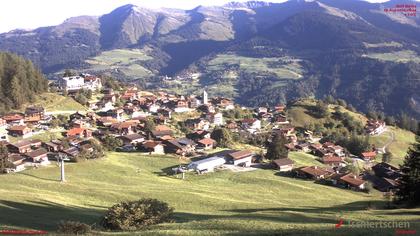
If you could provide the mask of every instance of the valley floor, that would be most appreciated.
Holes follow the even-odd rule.
[[[55,232],[57,223],[61,220],[74,220],[97,225],[106,209],[116,203],[125,200],[132,200],[144,197],[156,198],[167,202],[175,208],[175,222],[155,226],[141,232],[120,233],[108,232],[99,232],[103,234],[132,235],[218,235],[222,234],[237,235],[269,235],[273,234],[292,235],[396,235],[396,229],[353,229],[347,221],[408,221],[411,229],[420,232],[420,209],[406,209],[384,210],[384,197],[376,191],[370,194],[356,192],[322,185],[309,181],[280,176],[273,170],[259,170],[246,172],[232,172],[228,170],[203,175],[187,174],[185,180],[166,175],[168,168],[179,165],[179,159],[171,156],[149,156],[136,153],[110,153],[105,159],[66,165],[67,183],[59,183],[59,168],[54,165],[36,170],[29,170],[19,173],[0,176],[0,229],[10,228],[15,229],[35,229]],[[334,229],[340,217],[344,219],[344,225],[338,229]],[[302,163],[305,156],[293,154],[291,158],[298,158]]]

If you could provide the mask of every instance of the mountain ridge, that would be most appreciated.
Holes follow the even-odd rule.
[[[416,81],[420,54],[420,16],[410,17],[385,13],[384,8],[394,6],[400,2],[395,0],[384,3],[371,3],[363,1],[337,0],[318,0],[314,1],[290,0],[282,3],[273,3],[257,1],[241,2],[231,2],[221,6],[200,6],[187,10],[165,8],[159,9],[150,9],[127,4],[101,16],[82,16],[70,18],[58,26],[43,27],[30,31],[18,30],[0,34],[0,50],[16,53],[31,60],[53,79],[54,74],[68,68],[97,73],[105,73],[121,79],[136,80],[140,78],[153,87],[159,86],[160,76],[168,75],[172,76],[196,72],[202,75],[200,79],[189,82],[202,86],[209,84],[222,86],[227,85],[232,97],[246,104],[264,103],[270,97],[270,101],[281,102],[301,96],[314,96],[321,97],[327,94],[346,99],[365,111],[371,107],[395,114],[395,109],[389,106],[401,105],[405,111],[415,116],[420,116],[419,112],[409,106],[420,102],[413,91],[419,84],[400,83],[397,87],[398,73],[392,73],[403,68],[409,71],[399,74],[412,77],[410,81]],[[374,101],[365,94],[359,103],[356,96],[345,91],[344,85],[359,91],[365,90],[380,101]],[[101,61],[105,59],[103,52],[114,57],[111,64]],[[353,71],[346,70],[344,65],[337,65],[337,60],[352,65]],[[403,95],[400,104],[393,101],[401,91]],[[364,79],[347,78],[349,73]],[[373,83],[382,84],[384,88],[376,89]],[[267,91],[270,96],[261,97],[261,91]],[[386,74],[379,73],[377,69],[391,71]],[[239,84],[244,83],[254,86],[248,87]],[[377,76],[371,80],[369,73]],[[135,71],[142,71],[141,76]],[[140,55],[137,59],[132,55]]]

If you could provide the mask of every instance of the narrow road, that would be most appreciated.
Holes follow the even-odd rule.
[[[387,140],[387,144],[386,142],[383,147],[379,148],[377,148],[378,152],[383,153],[385,153],[387,148],[391,143],[395,141],[395,133],[393,131],[387,130],[388,131],[384,131],[390,133],[390,137],[388,141]]]

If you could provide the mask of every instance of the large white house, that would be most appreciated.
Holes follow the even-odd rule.
[[[102,88],[102,86],[101,79],[95,76],[88,74],[81,74],[81,76],[73,76],[60,78],[58,81],[58,85],[60,89],[67,91],[74,91],[82,89],[94,90]]]

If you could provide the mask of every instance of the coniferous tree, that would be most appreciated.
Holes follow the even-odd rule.
[[[211,138],[215,140],[220,147],[229,147],[232,145],[233,141],[232,135],[231,134],[229,130],[225,128],[215,128],[211,134]]]
[[[416,206],[420,206],[420,123],[419,126],[416,138],[416,143],[412,145],[409,149],[407,155],[401,168],[403,175],[401,182],[400,188],[397,192],[397,201],[411,205]]]
[[[8,151],[6,146],[4,145],[0,145],[0,173],[5,173],[6,170],[10,165],[8,158]]]
[[[267,147],[267,151],[266,158],[270,160],[273,160],[281,158],[287,158],[288,156],[288,150],[285,145],[287,144],[287,140],[284,136],[280,135],[275,135],[273,138],[272,142],[269,143]]]

